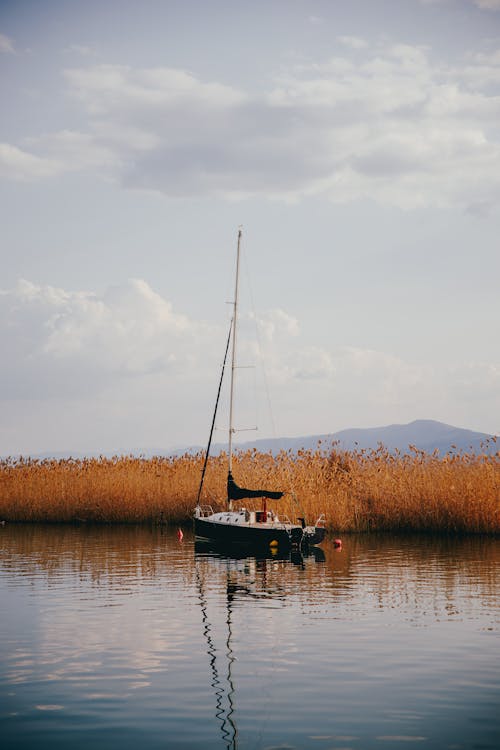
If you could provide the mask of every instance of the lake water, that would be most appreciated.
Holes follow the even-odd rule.
[[[86,528],[6,525],[0,529],[0,744],[2,748],[93,748],[185,749],[264,748],[328,750],[386,748],[499,748],[500,740],[499,541],[494,539],[375,536],[347,536],[340,551],[327,541],[315,556],[290,559],[232,558],[196,549],[189,531],[180,542],[174,531],[133,527]]]

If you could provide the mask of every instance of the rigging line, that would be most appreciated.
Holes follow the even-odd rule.
[[[199,506],[201,493],[208,461],[211,444],[214,430],[219,401],[228,352],[233,326],[233,319],[232,317],[230,325],[226,346],[222,368],[217,394],[209,438],[199,488],[197,498],[197,506]]]
[[[255,309],[251,279],[249,271],[249,266],[245,254],[243,254],[243,259],[247,280],[249,294],[256,334],[258,352],[262,366],[264,384],[271,426],[272,437],[276,438],[277,434],[270,394],[269,382],[265,365],[258,321]],[[286,463],[286,473],[294,502],[301,508],[300,504],[296,496],[294,482],[294,476],[289,463]]]
[[[276,429],[272,407],[269,386],[263,353],[263,348],[261,342],[259,327],[255,307],[249,265],[245,253],[243,253],[243,260],[247,279],[251,308],[256,334],[258,354],[261,362],[267,403],[271,425],[272,436],[276,438]],[[256,387],[256,379],[255,381],[255,389]]]

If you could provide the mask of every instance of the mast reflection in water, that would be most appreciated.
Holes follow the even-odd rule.
[[[203,633],[206,640],[212,678],[211,685],[214,691],[216,707],[215,716],[220,723],[222,741],[228,750],[236,750],[238,733],[235,717],[233,672],[233,664],[236,659],[232,646],[232,628],[233,604],[237,596],[260,596],[277,594],[273,589],[258,585],[256,575],[257,570],[261,575],[261,580],[265,582],[268,562],[272,565],[275,561],[280,560],[304,567],[304,555],[298,551],[279,554],[278,550],[261,553],[256,557],[242,552],[239,557],[232,546],[221,550],[221,546],[197,541],[195,545],[196,555],[196,574],[200,605],[202,613]],[[213,573],[226,573],[226,598],[227,614],[225,622],[226,636],[224,652],[219,660],[213,636],[213,628],[208,617],[208,604],[204,591],[206,584],[205,577],[207,573],[202,564],[208,560],[211,565]],[[324,551],[318,548],[312,548],[306,555],[319,563],[325,560]]]
[[[234,708],[233,704],[234,686],[232,680],[232,666],[234,658],[231,646],[231,594],[229,580],[227,586],[227,635],[225,656],[227,661],[226,689],[219,674],[219,667],[217,663],[217,650],[212,637],[212,629],[207,612],[208,607],[206,598],[204,594],[204,583],[202,574],[197,569],[197,580],[200,602],[203,618],[203,633],[207,643],[207,653],[209,657],[212,680],[210,685],[214,690],[216,701],[215,717],[220,723],[222,739],[227,748],[237,748],[237,729],[233,719]]]

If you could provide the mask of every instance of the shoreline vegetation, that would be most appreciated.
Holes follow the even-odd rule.
[[[278,512],[292,519],[304,515],[310,524],[324,512],[330,532],[393,531],[500,534],[500,452],[492,453],[490,445],[482,454],[451,452],[443,456],[436,451],[430,455],[410,445],[408,454],[391,453],[381,445],[376,450],[340,451],[334,446],[326,449],[319,445],[317,450],[282,451],[275,456],[255,450],[236,453],[233,458],[233,472],[241,486],[258,486],[285,491],[285,497],[278,504]],[[196,500],[204,455],[200,454],[149,458],[126,456],[58,460],[54,459],[8,458],[0,461],[0,522],[124,523],[162,523],[182,525],[190,521]],[[201,502],[218,510],[225,508],[227,454],[210,457]]]

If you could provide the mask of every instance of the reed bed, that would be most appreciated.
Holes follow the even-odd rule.
[[[285,497],[278,504],[278,511],[292,519],[304,515],[310,524],[323,512],[329,529],[341,532],[380,531],[392,530],[498,534],[500,530],[500,453],[491,451],[491,445],[481,454],[454,452],[443,456],[425,453],[411,446],[408,454],[391,453],[381,445],[377,450],[344,452],[334,445],[312,451],[304,450],[295,454],[283,451],[276,456],[255,451],[239,452],[233,458],[233,474],[241,486],[286,490]],[[203,460],[202,453],[177,457],[136,458],[132,456],[78,460],[7,459],[0,462],[0,520],[25,522],[184,523],[190,519],[196,501]],[[210,459],[201,501],[217,510],[224,507],[228,456],[222,454]]]

